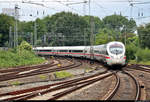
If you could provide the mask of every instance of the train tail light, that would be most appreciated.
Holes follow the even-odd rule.
[[[107,56],[107,57],[104,58],[109,59],[111,58]]]

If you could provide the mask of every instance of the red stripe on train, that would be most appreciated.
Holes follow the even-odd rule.
[[[91,55],[104,57],[106,57],[104,58],[108,57],[101,54],[93,54],[81,53],[77,53],[65,52],[36,52],[39,53],[43,53],[47,54],[45,53],[54,54],[69,54],[82,55],[89,55],[90,56]]]

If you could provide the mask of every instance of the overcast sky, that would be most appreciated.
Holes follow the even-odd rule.
[[[37,17],[42,18],[48,15],[50,15],[50,16],[58,12],[65,11],[70,11],[74,13],[78,13],[80,15],[89,15],[89,2],[85,3],[83,3],[85,0],[4,0],[0,0],[0,13],[2,13],[2,8],[14,8],[17,3],[20,9],[19,10],[20,14],[19,18],[22,22],[23,20],[26,21],[35,20]],[[98,16],[101,19],[105,17],[106,16],[114,14],[114,13],[119,14],[121,13],[124,17],[125,15],[129,20],[132,16],[139,26],[139,24],[141,24],[150,23],[150,0],[91,0],[91,6],[90,15]],[[133,6],[131,10],[130,2],[128,1],[132,1],[133,5]],[[22,1],[27,2],[31,2],[29,3],[22,3]],[[87,1],[89,1],[90,0],[86,0]],[[70,5],[67,5],[68,4]]]

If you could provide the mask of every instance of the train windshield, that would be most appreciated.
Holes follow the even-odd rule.
[[[109,49],[112,54],[116,54],[116,55],[124,53],[123,52],[123,46],[119,45],[111,45]]]

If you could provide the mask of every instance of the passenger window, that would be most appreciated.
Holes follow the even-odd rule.
[[[84,52],[81,50],[72,50],[72,52]]]
[[[51,50],[38,50],[41,52],[51,52]]]
[[[94,53],[99,53],[99,51],[98,50],[94,50]]]
[[[66,50],[59,50],[59,52],[69,52]]]
[[[57,52],[57,50],[52,50],[53,52]]]
[[[108,52],[106,50],[106,55],[108,55]]]

